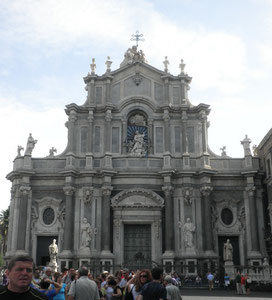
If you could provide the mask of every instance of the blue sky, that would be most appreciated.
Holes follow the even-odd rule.
[[[89,71],[92,58],[96,59],[98,76],[105,72],[105,62],[108,54],[113,62],[112,69],[118,69],[125,52],[134,43],[130,41],[131,36],[137,30],[144,34],[145,41],[140,44],[149,63],[162,71],[164,58],[167,55],[170,62],[169,70],[174,76],[180,72],[178,68],[181,57],[186,64],[186,72],[193,77],[189,97],[192,104],[206,103],[211,106],[209,136],[209,146],[215,153],[220,154],[220,147],[226,146],[227,154],[232,157],[243,157],[243,149],[240,142],[247,133],[253,144],[258,144],[271,127],[271,103],[270,88],[272,80],[272,0],[204,0],[133,1],[125,0],[79,0],[0,0],[0,94],[1,116],[0,121],[2,142],[0,149],[1,164],[0,173],[1,195],[0,210],[8,207],[10,196],[10,183],[4,178],[12,169],[12,162],[17,152],[17,145],[25,146],[30,131],[38,142],[33,152],[34,158],[47,156],[51,147],[56,147],[59,153],[63,152],[67,142],[66,116],[64,112],[65,105],[74,102],[80,105],[84,103],[86,96],[83,79]]]

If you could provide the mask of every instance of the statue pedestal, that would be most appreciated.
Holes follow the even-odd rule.
[[[87,258],[89,259],[91,255],[91,252],[89,247],[83,247],[81,248],[80,248],[78,252],[78,256],[80,256],[82,258]]]
[[[59,271],[58,270],[58,266],[56,261],[50,261],[48,266],[55,272]]]
[[[231,280],[235,279],[235,277],[234,266],[233,261],[225,261],[224,266],[225,270],[225,274],[226,273],[229,275]]]

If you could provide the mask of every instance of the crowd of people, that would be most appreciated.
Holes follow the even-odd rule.
[[[164,274],[162,268],[156,267],[151,270],[147,269],[138,270],[134,273],[127,269],[120,270],[114,274],[110,274],[106,271],[94,278],[86,266],[81,266],[77,271],[74,268],[64,269],[62,273],[54,272],[48,267],[41,271],[40,269],[34,269],[33,259],[28,256],[15,256],[9,262],[6,273],[7,277],[7,282],[0,287],[0,300],[40,300],[44,299],[55,300],[150,300],[180,300],[181,298],[176,275]]]

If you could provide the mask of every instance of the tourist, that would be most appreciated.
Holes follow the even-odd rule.
[[[248,275],[250,274],[245,274],[246,282],[246,294],[249,295],[251,290],[251,286],[252,280],[250,276]]]
[[[39,285],[40,281],[41,281],[40,274],[40,270],[39,269],[35,269],[35,271],[33,277],[33,282],[35,285]]]
[[[166,288],[162,286],[161,282],[163,277],[163,271],[161,268],[155,267],[151,270],[153,281],[149,282],[150,283],[145,284],[137,300],[162,300],[166,299],[167,294],[166,292]]]
[[[43,278],[40,283],[40,287],[39,291],[45,295],[49,300],[53,300],[53,299],[58,293],[60,291],[61,285],[55,282],[48,278]],[[57,287],[56,288],[54,287],[53,289],[53,287],[49,289],[50,285],[53,285]]]
[[[71,283],[71,286],[69,291],[67,300],[100,300],[100,298],[97,285],[94,281],[89,279],[88,276],[88,271],[87,267],[83,266],[79,268],[78,273],[79,279]]]
[[[212,291],[213,287],[213,284],[214,276],[210,271],[207,276],[208,284],[209,287],[209,291]]]
[[[172,277],[170,275],[166,275],[164,278],[164,284],[166,288],[167,294],[167,300],[181,300],[180,292],[178,287],[172,284]]]
[[[21,300],[19,299],[26,300],[36,300],[47,299],[47,297],[39,292],[38,290],[34,289],[30,286],[33,274],[33,259],[28,256],[17,256],[12,258],[9,262],[7,272],[8,282],[8,286],[0,286],[0,299],[3,300]]]
[[[237,271],[236,280],[236,288],[237,294],[241,294],[241,276],[240,271]]]
[[[50,267],[46,267],[45,270],[44,275],[43,273],[42,279],[49,278],[51,280],[53,280],[52,269]]]
[[[111,296],[111,300],[121,300],[123,296],[122,289],[117,284],[116,280],[112,279],[108,281],[108,286],[112,287],[113,291]]]
[[[230,276],[226,273],[225,272],[224,281],[224,285],[225,289],[228,289],[230,284]]]
[[[97,278],[95,281],[95,282],[97,285],[99,293],[100,299],[101,300],[106,300],[103,293],[101,289],[101,284],[102,282],[100,278]]]
[[[137,272],[136,274],[129,282],[126,289],[126,294],[131,292],[134,300],[138,300],[138,296],[139,296],[145,284],[152,281],[152,276],[150,270],[144,269],[142,270]]]
[[[54,275],[54,279],[57,284],[60,285],[60,289],[57,295],[55,296],[54,296],[53,300],[65,300],[66,298],[66,284],[64,283],[62,283],[62,278],[60,273],[56,272]],[[53,287],[56,288],[56,284],[54,282]]]
[[[202,278],[198,275],[197,275],[195,280],[196,286],[201,287],[202,285]]]
[[[246,294],[246,286],[245,288],[246,283],[246,279],[244,275],[242,273],[241,275],[241,288],[242,294]]]
[[[130,273],[128,269],[123,269],[123,277],[119,285],[122,290],[124,290],[126,286],[128,281],[129,281],[129,275]]]
[[[72,277],[74,278],[75,273],[76,273],[74,268],[70,268],[67,274],[63,277],[62,282],[66,284],[67,285],[71,283],[72,281]]]

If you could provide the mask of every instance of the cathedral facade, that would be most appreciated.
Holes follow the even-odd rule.
[[[263,258],[267,256],[264,240],[264,223],[261,178],[258,158],[252,155],[250,148],[250,140],[247,136],[241,141],[244,151],[244,158],[229,158],[223,148],[220,156],[213,153],[208,146],[208,125],[209,105],[201,103],[195,106],[190,103],[188,93],[191,78],[184,70],[184,62],[180,62],[180,75],[174,76],[168,72],[168,60],[164,61],[164,70],[159,70],[148,64],[143,52],[135,46],[127,50],[119,69],[112,71],[110,58],[106,61],[106,72],[100,76],[96,74],[94,59],[91,65],[91,71],[84,79],[87,98],[83,106],[73,103],[66,106],[68,137],[67,148],[59,155],[55,155],[52,147],[49,156],[42,158],[32,157],[36,141],[30,134],[24,155],[19,148],[14,162],[13,171],[6,177],[12,182],[7,259],[13,255],[24,253],[32,255],[38,265],[45,265],[48,260],[48,245],[56,238],[59,250],[58,259],[61,266],[69,266],[89,262],[93,259],[98,260],[103,264],[114,264],[125,265],[132,261],[153,262],[170,266],[175,264],[186,265],[208,262],[219,263],[224,261],[223,248],[228,238],[233,248],[233,265],[262,265]]]

